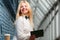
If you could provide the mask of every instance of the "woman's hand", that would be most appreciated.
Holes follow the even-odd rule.
[[[35,35],[31,35],[29,39],[30,40],[35,40]]]

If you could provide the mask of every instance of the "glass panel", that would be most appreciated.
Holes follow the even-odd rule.
[[[54,1],[52,0],[48,0],[52,3],[50,4],[54,4]]]
[[[50,5],[45,1],[47,0],[41,0],[41,1],[46,8],[49,9],[50,7]]]
[[[31,4],[34,6],[35,6],[35,2],[31,0]]]
[[[46,0],[49,5],[52,6],[51,2],[48,0]]]
[[[39,20],[43,18],[42,17],[39,13],[40,12],[36,11],[37,15],[36,15]]]
[[[41,1],[39,1],[39,4],[41,4],[37,6],[45,13],[48,11],[46,7],[43,5]]]
[[[35,19],[36,25],[38,21],[39,21],[37,16],[35,14]]]
[[[45,15],[39,10],[41,9],[37,8],[38,14],[43,17]]]

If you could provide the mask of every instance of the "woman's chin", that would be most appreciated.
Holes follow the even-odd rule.
[[[22,13],[25,14],[27,14],[27,12]]]

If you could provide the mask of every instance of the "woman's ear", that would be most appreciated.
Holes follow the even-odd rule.
[[[30,40],[35,40],[36,36],[35,38],[35,35],[31,35],[29,39]]]

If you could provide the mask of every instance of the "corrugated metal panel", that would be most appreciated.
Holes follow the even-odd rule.
[[[4,40],[4,34],[7,34],[8,33],[8,34],[11,34],[11,40],[12,40],[14,34],[15,35],[15,28],[14,28],[14,25],[13,23],[15,18],[14,17],[15,15],[12,14],[16,14],[17,3],[18,4],[16,0],[15,1],[14,0],[6,0],[5,2],[4,0],[0,1],[0,38],[1,40]],[[13,11],[12,11],[12,8],[13,8]],[[9,5],[11,6],[9,7]],[[8,1],[10,1],[8,2]],[[11,2],[11,3],[10,2]],[[10,3],[10,4],[9,4]],[[10,8],[10,9],[9,8]],[[14,12],[13,12],[14,11]]]

